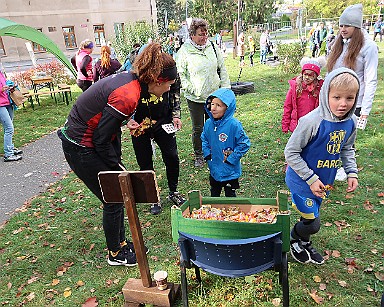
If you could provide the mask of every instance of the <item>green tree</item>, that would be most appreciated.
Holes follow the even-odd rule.
[[[175,20],[176,16],[175,17],[176,0],[156,0],[157,14],[157,22],[159,33],[163,36],[165,36],[168,31],[168,25],[171,20]]]
[[[304,6],[307,10],[307,18],[326,18],[339,17],[347,6],[354,4],[361,3],[363,4],[363,14],[368,15],[377,14],[379,9],[378,0],[343,0],[339,1],[323,0],[304,0]]]
[[[138,43],[141,45],[147,43],[149,37],[153,39],[156,37],[156,30],[150,24],[145,21],[138,21],[134,23],[127,23],[125,24],[123,33],[117,38],[114,45],[116,51],[119,56],[120,60],[123,62],[131,51],[134,44]]]
[[[232,29],[233,24],[238,18],[238,10],[239,0],[225,0],[221,1],[215,0],[195,0],[192,12],[194,17],[200,17],[206,19],[209,23],[211,33],[215,33],[222,29]],[[275,0],[248,0],[246,1],[241,1],[243,4],[240,11],[242,21],[246,25],[251,24],[262,23],[269,19],[271,15],[275,10],[274,4]]]

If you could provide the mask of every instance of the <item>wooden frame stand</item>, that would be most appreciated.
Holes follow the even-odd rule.
[[[175,300],[180,293],[180,286],[169,282],[166,290],[157,289],[156,284],[152,281],[145,249],[140,223],[137,212],[136,203],[155,203],[159,202],[159,197],[155,173],[152,171],[143,171],[131,172],[126,171],[122,172],[99,172],[99,180],[103,195],[104,201],[108,203],[124,202],[129,223],[132,239],[141,276],[141,280],[131,278],[127,281],[122,290],[125,298],[125,307],[139,306],[143,304],[151,304],[155,306],[172,306]]]

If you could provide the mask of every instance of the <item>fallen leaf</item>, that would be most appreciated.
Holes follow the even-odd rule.
[[[32,292],[26,296],[27,301],[32,301],[35,297],[35,293],[33,292]]]
[[[83,305],[82,303],[82,307],[93,307],[98,306],[97,298],[95,297],[91,297],[87,299]]]
[[[53,279],[52,283],[50,284],[54,286],[60,283],[60,280],[58,279]]]
[[[309,293],[313,300],[318,304],[324,303],[323,302],[324,299],[321,297],[317,295],[317,290],[313,290]]]
[[[333,257],[337,258],[341,256],[340,252],[337,250],[333,250],[332,253],[332,257]]]
[[[63,296],[66,298],[70,296],[71,296],[71,289],[70,288],[66,288],[64,291]]]
[[[321,278],[318,276],[313,276],[313,280],[317,283],[320,283],[321,282]]]
[[[375,276],[378,280],[383,281],[384,281],[384,272],[375,272]]]
[[[80,280],[75,284],[79,287],[84,286],[85,283],[81,280]]]
[[[347,286],[347,283],[345,281],[341,281],[339,280],[338,282],[340,286],[345,287]]]
[[[319,288],[319,290],[323,290],[322,291],[326,290],[326,284],[322,283],[320,283]]]
[[[12,283],[8,282],[7,285],[8,290],[10,290],[12,287]]]
[[[279,298],[274,298],[272,301],[273,306],[279,306],[281,302],[281,299]]]

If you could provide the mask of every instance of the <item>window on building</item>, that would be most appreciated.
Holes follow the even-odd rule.
[[[48,27],[48,32],[56,32],[56,30],[57,32],[56,27]]]
[[[33,51],[36,52],[44,52],[47,50],[44,48],[40,45],[34,42],[31,42],[33,47]],[[37,30],[41,32],[42,32],[42,28],[36,28],[36,30]]]
[[[1,35],[0,38],[0,56],[2,56],[6,55],[4,46]]]
[[[106,43],[105,39],[104,26],[105,25],[95,25],[93,26],[94,30],[94,37],[96,46],[101,46],[101,45]]]
[[[114,27],[115,37],[118,38],[123,34],[124,30],[124,23],[114,23]]]
[[[65,44],[66,48],[75,48],[77,47],[75,34],[74,31],[74,27],[72,26],[65,26],[67,27],[62,27]]]

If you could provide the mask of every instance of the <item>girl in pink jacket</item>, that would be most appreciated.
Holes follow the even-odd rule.
[[[284,105],[284,110],[282,120],[282,130],[285,134],[289,131],[293,132],[297,126],[299,118],[300,118],[318,107],[319,103],[319,95],[323,80],[319,77],[321,68],[325,63],[325,58],[320,58],[316,59],[312,58],[303,58],[300,63],[302,70],[300,75],[288,81],[290,87],[287,93]]]

